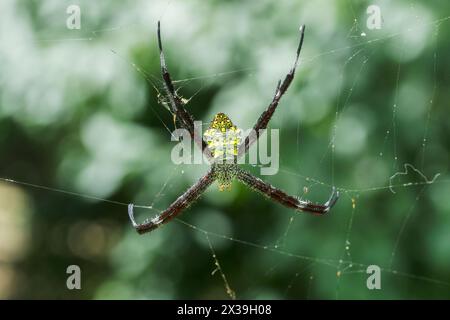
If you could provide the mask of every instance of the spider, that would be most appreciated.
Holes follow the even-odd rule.
[[[236,179],[248,187],[260,193],[271,200],[292,209],[319,215],[326,214],[338,200],[339,192],[333,186],[331,195],[325,204],[317,204],[289,195],[239,167],[237,159],[245,155],[248,151],[251,145],[257,141],[259,137],[266,128],[280,101],[293,80],[304,38],[305,26],[299,27],[300,38],[293,66],[285,77],[283,81],[279,80],[273,99],[267,108],[260,116],[253,128],[255,134],[247,136],[243,142],[239,138],[231,139],[232,148],[225,149],[213,141],[216,134],[235,133],[239,130],[225,114],[220,113],[215,116],[209,127],[202,136],[195,133],[193,118],[185,108],[183,100],[176,91],[166,64],[162,46],[160,22],[157,23],[157,35],[160,58],[160,66],[165,89],[168,99],[167,103],[168,107],[181,127],[187,130],[197,146],[201,149],[210,164],[209,171],[179,197],[165,210],[152,219],[148,219],[142,223],[137,223],[134,217],[134,204],[128,204],[128,213],[133,226],[139,234],[149,232],[170,221],[176,217],[198,199],[213,182],[217,181],[221,191],[230,189],[232,180]],[[225,163],[223,159],[230,160]]]

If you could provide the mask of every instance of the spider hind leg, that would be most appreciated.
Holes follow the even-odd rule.
[[[137,223],[134,216],[134,204],[128,204],[128,214],[133,226],[139,234],[142,234],[153,230],[170,221],[175,218],[180,214],[202,195],[210,185],[214,182],[215,178],[212,172],[208,170],[208,172],[179,197],[165,210],[161,212],[156,216],[146,220],[142,223]]]
[[[268,198],[286,207],[299,211],[307,212],[316,215],[322,215],[328,213],[338,200],[339,192],[333,187],[331,196],[325,204],[318,204],[308,201],[302,200],[294,196],[292,196],[254,176],[250,173],[242,169],[238,169],[237,178],[244,184]]]

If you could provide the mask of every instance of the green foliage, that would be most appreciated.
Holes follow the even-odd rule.
[[[379,3],[383,19],[381,30],[368,30],[366,24],[368,2],[362,1],[133,1],[129,2],[81,1],[81,30],[66,29],[66,1],[0,2],[0,177],[52,188],[48,190],[0,180],[0,297],[27,298],[170,298],[228,298],[217,262],[237,298],[348,298],[355,299],[406,298],[450,298],[450,259],[449,108],[449,4],[445,1],[418,2],[411,0]],[[177,166],[170,161],[172,116],[157,99],[163,88],[160,78],[155,24],[161,19],[167,63],[181,95],[188,100],[187,109],[206,124],[219,112],[225,112],[239,128],[250,128],[272,98],[278,80],[288,72],[294,58],[300,24],[306,24],[306,35],[297,75],[269,126],[280,129],[280,172],[276,175],[262,178],[292,194],[323,203],[334,185],[341,189],[341,199],[326,218],[296,213],[273,203],[236,183],[230,192],[219,192],[215,186],[177,220],[143,237],[132,229],[126,211],[126,202],[153,206],[153,210],[137,209],[140,221],[164,209],[206,171],[206,166],[191,165]],[[82,271],[82,290],[69,291],[65,286],[67,265],[78,264]],[[366,289],[366,267],[374,263],[382,268],[382,290]],[[68,190],[77,194],[63,194],[51,189]],[[406,162],[418,169],[405,171]]]

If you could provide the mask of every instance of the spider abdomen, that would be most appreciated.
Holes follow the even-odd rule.
[[[238,148],[241,142],[241,137],[242,131],[234,125],[227,115],[223,113],[216,114],[209,127],[205,132],[203,136],[206,143],[211,152],[213,158],[217,161],[234,159],[238,153]]]

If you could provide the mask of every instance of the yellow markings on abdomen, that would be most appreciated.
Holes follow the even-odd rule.
[[[215,116],[209,127],[204,134],[204,138],[214,158],[232,158],[238,154],[238,148],[241,142],[241,137],[242,131],[235,126],[229,118],[229,117],[222,113],[215,114]]]

